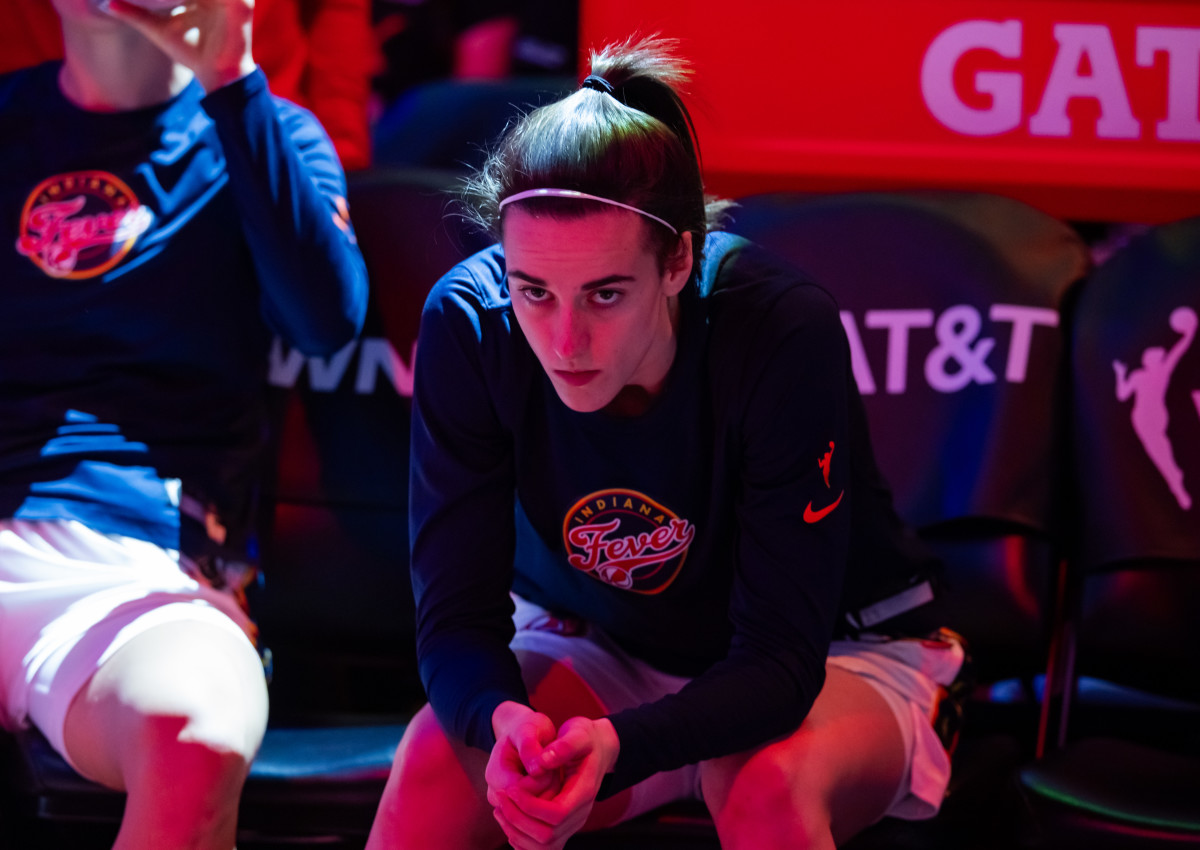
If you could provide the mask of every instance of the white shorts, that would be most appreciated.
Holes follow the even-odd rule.
[[[950,759],[932,725],[944,688],[956,678],[965,657],[961,645],[950,642],[866,638],[833,642],[826,663],[862,677],[882,695],[896,716],[908,755],[904,778],[885,816],[914,820],[936,815],[950,779]],[[588,626],[582,634],[563,633],[561,622],[539,607],[514,595],[516,632],[510,648],[568,661],[572,669],[584,680],[606,711],[617,712],[679,691],[690,680],[663,673],[623,652],[604,632]],[[697,764],[652,776],[631,788],[631,800],[623,818],[628,819],[665,804],[680,800],[702,800]]]
[[[207,622],[251,640],[253,625],[232,596],[206,586],[185,574],[180,566],[178,553],[141,540],[99,533],[76,521],[40,521],[0,520],[0,724],[13,731],[33,722],[67,761],[62,727],[72,700],[93,674],[114,653],[134,637],[159,624],[189,619]]]

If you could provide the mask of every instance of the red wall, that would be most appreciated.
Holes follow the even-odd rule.
[[[697,73],[690,102],[698,128],[710,188],[727,196],[781,189],[836,191],[919,187],[982,190],[1016,197],[1066,219],[1156,222],[1200,214],[1200,4],[1192,0],[1108,0],[902,0],[777,1],[583,0],[581,22],[584,48],[652,32],[679,38]]]

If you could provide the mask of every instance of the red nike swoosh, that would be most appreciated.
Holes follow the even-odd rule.
[[[844,490],[833,503],[825,507],[818,510],[813,510],[811,500],[804,510],[803,518],[806,523],[816,523],[832,512],[840,503],[844,495]]]

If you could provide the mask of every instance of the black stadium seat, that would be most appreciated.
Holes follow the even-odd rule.
[[[1200,846],[1200,629],[1200,349],[1200,218],[1158,226],[1132,240],[1100,266],[1081,290],[1070,314],[1070,429],[1073,489],[1067,494],[1074,508],[1072,544],[1063,583],[1062,615],[1051,665],[1045,753],[1021,772],[1021,783],[1031,811],[1030,840],[1038,848],[1138,848]]]

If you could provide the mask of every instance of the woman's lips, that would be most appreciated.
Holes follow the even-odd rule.
[[[587,384],[599,374],[599,370],[572,371],[564,370],[554,370],[560,380],[572,386],[581,386]]]

